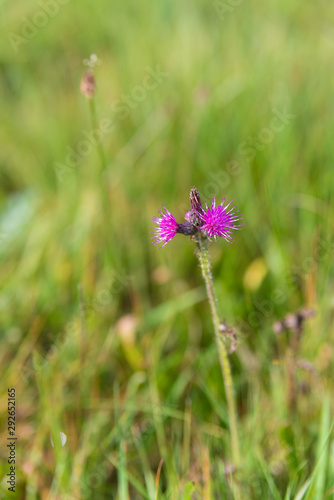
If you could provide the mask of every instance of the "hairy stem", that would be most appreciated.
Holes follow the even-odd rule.
[[[197,247],[197,255],[202,272],[203,277],[205,281],[207,293],[210,305],[214,328],[215,341],[216,341],[224,383],[227,402],[231,441],[231,446],[234,465],[238,466],[240,462],[240,456],[239,441],[237,427],[237,420],[235,400],[232,376],[228,355],[220,330],[220,320],[217,305],[217,301],[215,293],[207,245],[207,240],[203,240],[202,236],[197,235],[196,239]]]

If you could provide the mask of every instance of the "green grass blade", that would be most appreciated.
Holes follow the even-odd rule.
[[[315,478],[314,496],[314,500],[321,500],[326,497],[324,495],[326,484],[327,471],[329,452],[330,421],[330,401],[328,393],[326,393],[323,400],[322,412],[319,436],[317,452],[317,470]]]

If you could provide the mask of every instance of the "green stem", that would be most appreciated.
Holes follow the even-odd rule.
[[[100,199],[101,205],[101,210],[103,214],[102,221],[104,228],[104,232],[106,236],[107,246],[106,257],[109,261],[115,254],[112,250],[114,246],[114,242],[112,234],[112,230],[110,220],[110,202],[108,188],[108,184],[105,176],[108,165],[103,145],[103,138],[97,142],[96,148],[99,158],[99,166],[95,169],[92,168],[92,176],[90,180],[93,183],[97,182],[101,195]],[[91,129],[96,131],[100,130],[100,127],[97,115],[95,101],[95,95],[89,100],[89,109],[91,125]]]
[[[99,125],[97,117],[95,102],[95,96],[93,96],[89,101],[89,107],[90,115],[92,130],[99,130]],[[100,159],[100,171],[103,172],[107,167],[107,162],[102,142],[102,140],[100,140],[97,145],[98,152]]]
[[[107,162],[103,145],[103,141],[102,139],[98,141],[96,146],[99,157],[99,162],[100,164],[98,169],[96,169],[96,176],[100,190],[101,194],[102,210],[104,211],[104,215],[107,221],[108,214],[110,213],[110,206],[108,190],[108,186],[105,179],[105,172],[107,168]],[[89,101],[89,106],[91,125],[92,131],[95,130],[95,131],[99,130],[99,124],[96,111],[95,100],[95,95]],[[108,228],[105,229],[108,231]]]
[[[224,383],[227,402],[231,441],[232,454],[235,466],[238,466],[240,462],[240,454],[239,441],[237,427],[237,420],[235,400],[233,385],[232,375],[227,351],[222,338],[220,330],[220,321],[217,306],[217,301],[214,288],[210,262],[207,245],[207,240],[203,240],[203,237],[197,235],[196,239],[197,247],[197,255],[202,272],[203,277],[205,281],[207,293],[210,305],[214,328],[215,341],[216,341]]]

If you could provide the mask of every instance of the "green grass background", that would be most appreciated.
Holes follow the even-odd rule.
[[[334,8],[331,2],[268,1],[211,2],[72,0],[54,4],[55,15],[40,15],[47,2],[1,0],[0,91],[1,184],[0,189],[1,444],[0,455],[0,498],[49,499],[275,499],[334,499],[333,399],[333,168]],[[239,347],[230,357],[237,400],[242,466],[233,474],[225,396],[205,290],[191,241],[179,235],[161,251],[150,242],[150,220],[163,203],[181,222],[188,207],[189,190],[194,184],[209,202],[214,195],[232,200],[243,215],[244,227],[231,246],[220,240],[210,248],[221,317],[238,329]],[[94,68],[97,90],[94,100],[97,121],[109,119],[114,131],[103,135],[102,149],[94,147],[74,168],[57,177],[55,164],[65,164],[68,148],[76,149],[92,126],[92,106],[79,90],[85,67],[82,62],[94,52],[101,62]],[[15,494],[7,491],[7,388],[16,388],[17,457]],[[306,306],[316,309],[316,315],[306,323],[296,350],[292,332],[277,336],[271,327],[275,321]],[[124,96],[133,95],[149,73],[147,67],[167,73],[155,87],[123,110],[125,117],[115,107]],[[280,131],[269,132],[277,112],[289,115]],[[24,38],[26,24],[45,24]],[[62,448],[58,432],[66,433],[67,443]],[[288,404],[292,392],[296,404]],[[306,370],[300,360],[309,361]]]

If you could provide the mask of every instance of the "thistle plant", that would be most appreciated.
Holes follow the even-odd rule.
[[[215,342],[217,346],[227,401],[229,421],[232,453],[234,465],[238,466],[240,459],[240,453],[237,426],[237,418],[232,376],[228,355],[228,351],[225,342],[218,309],[218,303],[215,292],[208,250],[209,242],[213,240],[217,241],[217,237],[224,238],[228,243],[233,243],[232,230],[240,230],[243,224],[237,224],[242,218],[234,206],[230,208],[232,201],[224,206],[226,197],[217,206],[215,196],[210,208],[205,201],[205,207],[202,206],[198,190],[194,186],[190,192],[190,211],[185,214],[186,222],[178,223],[172,214],[163,206],[165,213],[159,210],[160,217],[153,217],[152,222],[156,225],[152,227],[154,235],[152,238],[155,244],[162,244],[160,248],[164,246],[178,234],[188,235],[196,245],[196,253],[205,283],[213,321]]]

